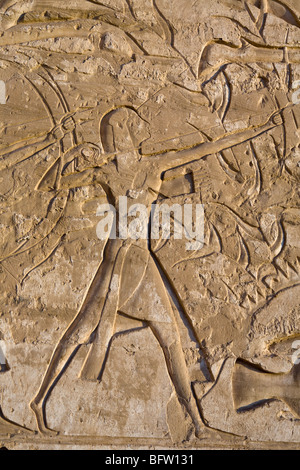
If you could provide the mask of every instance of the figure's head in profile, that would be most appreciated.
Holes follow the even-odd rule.
[[[140,150],[141,144],[150,137],[149,124],[143,119],[140,116],[134,109],[125,106],[113,110],[109,112],[102,118],[100,126],[100,133],[102,146],[105,153],[113,153],[126,152],[134,150]]]

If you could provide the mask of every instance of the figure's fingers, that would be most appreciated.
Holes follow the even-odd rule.
[[[283,123],[283,119],[281,115],[281,114],[274,116],[273,120],[274,124],[278,125],[278,126],[282,124]]]
[[[65,131],[71,131],[75,128],[75,124],[73,119],[72,117],[68,117],[62,121],[62,126]]]
[[[55,139],[56,140],[61,140],[64,136],[64,134],[61,128],[60,127],[60,126],[53,128],[52,131],[50,133]]]
[[[282,110],[275,112],[271,117],[271,122],[277,126],[281,125],[284,122],[282,114]]]

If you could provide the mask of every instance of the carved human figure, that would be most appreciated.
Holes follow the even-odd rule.
[[[180,402],[192,419],[195,427],[196,435],[200,435],[203,424],[191,388],[191,383],[182,348],[180,336],[169,295],[176,294],[151,250],[149,241],[144,239],[133,240],[117,238],[107,240],[100,266],[74,319],[65,332],[55,349],[39,389],[30,405],[36,417],[39,431],[43,433],[51,432],[47,427],[44,412],[44,405],[48,395],[70,360],[81,345],[91,344],[90,350],[80,374],[82,378],[90,380],[101,380],[110,342],[115,330],[117,312],[146,323],[156,337],[163,352],[170,377]],[[164,171],[221,151],[256,137],[283,123],[279,112],[274,113],[267,123],[238,132],[227,134],[215,141],[200,144],[184,150],[151,155],[141,155],[141,143],[150,137],[147,124],[131,107],[121,107],[107,113],[101,120],[101,138],[104,155],[94,144],[86,144],[78,146],[65,155],[59,179],[57,173],[61,167],[55,166],[45,175],[39,187],[40,191],[53,191],[56,182],[60,188],[73,188],[89,185],[98,185],[104,189],[108,200],[118,210],[119,196],[132,195],[132,201],[127,204],[130,213],[130,205],[139,203],[149,208],[149,230],[151,207],[157,200],[162,182],[162,175]],[[154,281],[158,300],[156,308],[145,305],[142,309],[133,310],[130,301],[135,294],[143,290],[148,280]],[[94,165],[82,163],[83,157],[90,152],[99,159]],[[126,284],[126,274],[130,264],[137,274],[130,284]]]

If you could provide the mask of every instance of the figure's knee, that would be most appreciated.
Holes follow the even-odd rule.
[[[59,342],[58,347],[58,349],[73,349],[90,343],[91,342],[94,335],[94,330],[90,329],[86,330],[78,328],[78,329],[71,331],[67,331],[64,335]]]

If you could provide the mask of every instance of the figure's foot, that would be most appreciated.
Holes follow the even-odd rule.
[[[52,437],[53,437],[57,436],[58,432],[52,430],[47,427],[45,422],[42,404],[34,400],[30,403],[30,407],[34,414],[37,422],[38,432],[45,436]]]
[[[0,434],[5,434],[9,433],[11,434],[28,433],[32,433],[33,431],[17,423],[10,420],[5,417],[0,406]]]
[[[204,428],[203,424],[199,425],[201,424],[196,424],[195,427],[195,436],[197,439],[201,439],[199,438],[203,437],[204,433]]]

